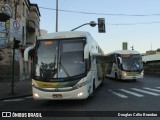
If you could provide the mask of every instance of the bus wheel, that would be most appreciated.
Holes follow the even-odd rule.
[[[138,80],[134,79],[133,78],[133,82],[136,82]]]
[[[93,89],[92,94],[89,96],[94,97],[95,95],[95,80],[93,80],[93,88],[92,86]]]
[[[118,78],[117,73],[115,73],[115,78],[118,82],[119,79]]]
[[[103,75],[101,86],[103,86],[105,78],[105,75]]]

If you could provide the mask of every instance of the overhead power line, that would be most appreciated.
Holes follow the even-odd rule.
[[[114,16],[126,16],[137,17],[141,17],[154,16],[160,16],[160,14],[115,14],[105,13],[101,13],[89,12],[75,11],[60,9],[58,9],[58,11],[65,12],[75,13],[84,14],[88,14],[97,15],[101,15]],[[41,9],[54,10],[54,11],[57,10],[53,8],[39,7]]]
[[[76,13],[81,14],[85,14],[100,15],[115,16],[124,16],[128,17],[126,16],[131,17],[140,17],[155,16],[160,16],[160,14],[114,14],[100,13],[86,12],[78,11],[74,11],[68,10],[58,9],[58,11],[65,12]],[[119,26],[124,25],[122,26],[127,25],[125,26],[130,25],[138,25],[153,24],[160,24],[160,22],[156,21],[156,22],[151,21],[153,22],[148,22],[134,23],[108,23],[108,25],[112,25]],[[56,11],[57,10],[53,8],[39,7],[39,8],[43,9],[52,10]]]
[[[148,24],[158,24],[159,23],[160,25],[160,22],[145,22],[143,23],[120,23],[116,24],[112,23],[108,23],[108,25],[118,25],[116,26],[121,25],[141,25],[145,24],[143,25]]]

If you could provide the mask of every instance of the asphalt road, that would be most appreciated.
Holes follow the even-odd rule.
[[[0,101],[0,110],[7,111],[60,111],[86,111],[84,112],[90,111],[94,112],[99,111],[101,111],[101,113],[109,111],[109,112],[116,111],[120,112],[121,114],[121,111],[152,111],[152,112],[156,111],[160,111],[160,103],[159,105],[160,97],[160,78],[145,77],[142,79],[140,79],[135,82],[131,81],[117,81],[113,79],[106,78],[104,84],[97,89],[96,92],[95,97],[93,98],[88,99],[84,100],[80,100],[58,101],[49,101],[43,100],[37,101],[33,100],[31,96],[25,98],[21,98],[8,100]],[[97,112],[97,116],[98,116],[98,112]]]

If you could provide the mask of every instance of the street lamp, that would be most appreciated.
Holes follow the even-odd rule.
[[[90,23],[86,23],[79,26],[71,30],[72,31],[73,31],[81,27],[86,25],[90,25],[92,27],[96,27],[94,26],[98,25],[98,29],[99,33],[105,33],[105,19],[103,18],[98,18],[98,23],[94,22],[96,21],[91,21]]]
[[[81,27],[87,25],[91,25],[89,26],[94,27],[98,24],[96,22],[92,21],[90,23],[86,23],[79,26],[71,30],[72,31],[73,31]]]

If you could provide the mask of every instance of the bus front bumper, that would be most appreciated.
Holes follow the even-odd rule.
[[[139,79],[143,78],[143,75],[139,74],[141,75],[135,75],[125,76],[121,76],[122,81],[123,80],[127,80],[131,79],[131,80],[135,79]]]
[[[70,91],[64,92],[49,92],[43,91],[33,87],[32,89],[33,93],[33,98],[36,100],[65,100],[80,99],[86,99],[89,95],[88,90],[86,86],[85,86],[81,87],[81,88]]]

